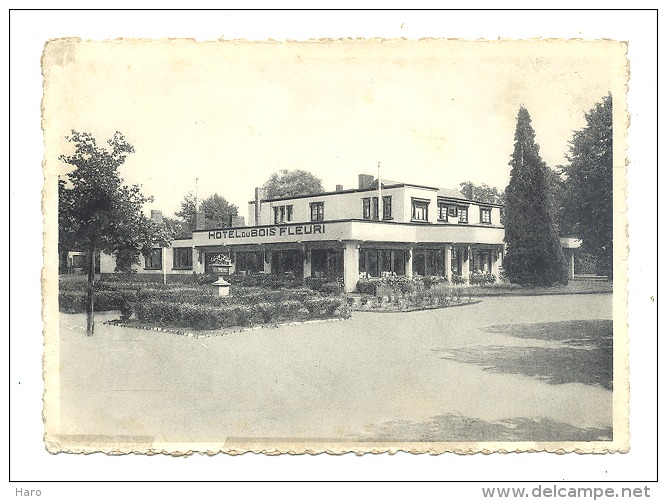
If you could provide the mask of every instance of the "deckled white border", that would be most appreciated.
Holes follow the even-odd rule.
[[[235,454],[249,452],[269,454],[343,454],[351,452],[359,454],[401,451],[416,454],[441,454],[445,453],[468,454],[501,452],[608,453],[627,452],[630,446],[628,417],[629,391],[627,351],[628,347],[626,301],[626,280],[627,240],[625,187],[626,183],[626,135],[629,122],[626,107],[626,91],[630,69],[626,57],[627,43],[622,41],[565,39],[502,40],[485,42],[442,39],[403,40],[374,38],[361,40],[339,39],[308,40],[303,42],[249,41],[244,40],[201,42],[183,39],[156,40],[118,39],[112,41],[92,42],[69,38],[49,41],[46,45],[42,62],[45,81],[44,122],[58,120],[60,116],[48,86],[58,87],[50,61],[68,47],[84,44],[91,50],[113,43],[140,48],[153,44],[181,50],[202,51],[210,48],[211,44],[243,48],[255,45],[257,50],[282,43],[309,46],[315,49],[332,44],[353,54],[367,44],[385,44],[398,50],[405,47],[426,45],[434,50],[445,50],[469,46],[471,50],[478,44],[499,44],[508,50],[538,47],[544,51],[562,48],[563,57],[570,57],[578,51],[602,47],[613,62],[615,74],[610,86],[614,107],[614,164],[613,168],[614,262],[613,318],[614,322],[613,427],[613,440],[602,442],[553,441],[549,442],[411,442],[403,441],[383,442],[345,441],[331,436],[329,440],[276,440],[272,438],[183,443],[164,442],[157,439],[146,443],[146,437],[139,437],[132,443],[104,442],[104,437],[99,437],[95,443],[85,442],[75,436],[60,435],[58,374],[59,352],[57,289],[57,228],[53,223],[57,218],[56,166],[45,161],[44,170],[47,183],[44,188],[43,208],[46,221],[44,231],[43,311],[45,340],[44,376],[46,385],[44,399],[45,441],[48,451],[72,453],[89,452],[186,455],[196,452]],[[46,125],[45,130],[45,148],[52,148],[55,140]]]

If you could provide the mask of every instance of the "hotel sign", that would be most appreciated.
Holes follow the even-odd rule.
[[[219,240],[269,237],[273,240],[277,237],[287,237],[305,235],[325,234],[325,224],[303,224],[297,225],[271,227],[251,228],[243,228],[212,230],[208,232],[208,240]]]

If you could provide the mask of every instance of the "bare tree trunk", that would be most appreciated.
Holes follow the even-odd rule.
[[[88,272],[87,295],[87,327],[86,336],[93,336],[94,330],[94,288],[95,266],[95,254],[94,249],[90,248],[88,252]]]

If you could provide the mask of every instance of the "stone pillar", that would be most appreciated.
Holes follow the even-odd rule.
[[[346,241],[344,244],[343,254],[344,272],[344,284],[346,292],[352,292],[356,291],[356,288],[359,277],[359,252],[358,243],[353,241]]]
[[[472,250],[470,246],[468,246],[463,248],[462,257],[463,262],[462,263],[462,279],[468,280],[470,276],[470,259],[472,255]]]
[[[205,273],[204,264],[204,251],[198,250],[200,249],[193,248],[193,272],[199,274]]]
[[[264,273],[267,274],[271,274],[271,255],[270,251],[265,250],[263,251],[264,269]]]
[[[499,274],[499,256],[500,252],[499,249],[494,249],[491,256],[491,267],[490,269],[492,274],[496,277],[496,281],[498,280]]]
[[[310,249],[304,250],[303,271],[303,278],[311,277],[312,273],[312,254]]]
[[[447,280],[451,282],[451,274],[452,276],[451,270],[452,250],[452,246],[448,245],[444,247],[444,275]]]
[[[406,255],[405,274],[407,278],[412,278],[413,276],[413,254],[414,246],[410,245],[405,254]]]
[[[575,265],[574,249],[568,249],[567,255],[568,253],[569,255],[568,278],[573,280],[575,273],[574,265]]]

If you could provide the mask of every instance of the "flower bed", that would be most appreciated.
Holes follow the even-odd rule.
[[[361,296],[352,297],[347,301],[352,310],[367,311],[410,311],[423,309],[440,308],[465,304],[471,304],[478,301],[473,301],[469,293],[469,289],[445,284],[437,284],[428,289],[415,290],[403,293],[398,290],[387,289],[383,291],[382,286],[378,286],[378,295],[361,294]]]
[[[463,283],[463,280],[456,280],[451,284],[443,276],[417,276],[412,278],[404,277],[389,277],[362,279],[358,281],[357,289],[361,294],[361,298],[354,298],[348,301],[354,310],[408,311],[419,309],[437,308],[472,302],[467,288],[462,288],[459,284]]]

